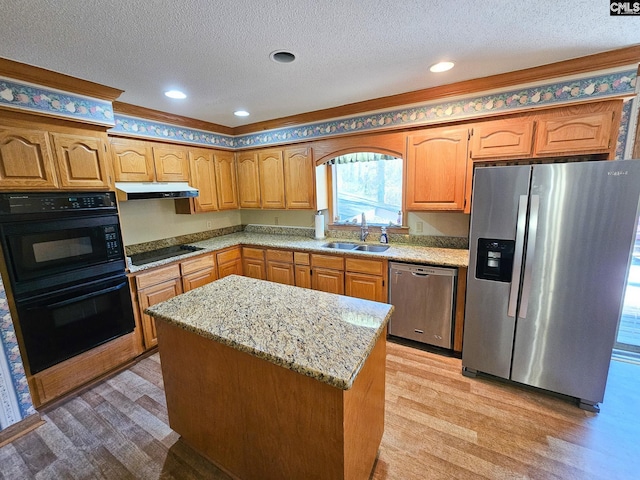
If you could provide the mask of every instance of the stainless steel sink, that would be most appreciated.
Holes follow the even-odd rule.
[[[389,247],[390,246],[384,245],[359,245],[354,249],[360,251],[377,252],[377,253],[386,251]]]
[[[334,242],[330,242],[332,243],[327,243],[323,245],[323,247],[328,248],[338,249],[349,250],[356,249],[357,245],[352,243]]]

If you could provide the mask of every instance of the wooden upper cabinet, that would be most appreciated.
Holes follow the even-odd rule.
[[[155,166],[157,181],[165,182],[168,181],[181,181],[185,182],[189,181],[189,165],[185,149],[179,147],[166,145],[168,146],[153,146],[153,158]]]
[[[146,142],[120,138],[112,138],[110,142],[112,155],[114,176],[116,181],[129,182],[140,182],[153,181],[155,178],[155,172],[151,145]]]
[[[221,210],[238,208],[238,202],[237,181],[235,164],[233,152],[215,151],[214,158],[218,204],[218,208]]]
[[[108,189],[110,184],[107,172],[107,139],[106,134],[98,134],[94,136],[51,133],[60,180],[60,186],[65,189]]]
[[[472,125],[472,131],[470,143],[470,156],[473,160],[482,159],[515,158],[524,158],[529,157],[533,154],[534,122],[530,117],[523,119],[509,119],[484,122]]]
[[[240,208],[261,208],[259,167],[257,152],[247,151],[236,153],[237,176],[239,204]]]
[[[43,131],[1,127],[0,132],[0,189],[49,189],[59,187],[55,172],[53,155],[47,133]]]
[[[286,209],[315,209],[315,166],[310,148],[290,148],[284,150],[284,177]]]
[[[316,176],[312,153],[310,148],[286,148],[284,151],[284,172],[285,196],[287,208],[296,209],[315,209],[316,205],[316,199],[315,180]]]
[[[214,156],[214,151],[205,149],[189,149],[188,154],[190,169],[190,185],[199,190],[198,196],[192,199],[195,212],[209,212],[218,210],[218,201],[216,183]]]
[[[535,152],[536,156],[546,156],[567,153],[592,153],[600,151],[606,151],[610,149],[613,135],[612,126],[616,113],[609,110],[599,112],[570,115],[556,117],[552,115],[540,117],[536,143]]]
[[[285,209],[284,179],[283,160],[283,154],[282,150],[276,149],[262,150],[258,153],[259,167],[261,200],[262,208],[275,209]]]
[[[462,127],[450,128],[446,127],[426,130],[421,133],[408,136],[407,141],[406,207],[407,210],[439,210],[462,211],[464,207],[465,181],[466,173],[468,138],[468,127]]]

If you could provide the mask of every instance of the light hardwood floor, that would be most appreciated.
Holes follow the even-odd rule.
[[[640,479],[637,461],[640,445],[640,366],[616,361],[612,363],[607,391],[600,415],[584,412],[565,400],[484,378],[469,379],[460,375],[460,360],[389,343],[387,361],[387,386],[385,431],[372,479],[466,479],[477,478],[500,479]],[[225,475],[179,440],[168,424],[158,355],[154,354],[123,372],[81,394],[70,398],[44,413],[45,424],[10,444],[0,448],[0,479],[228,479]]]

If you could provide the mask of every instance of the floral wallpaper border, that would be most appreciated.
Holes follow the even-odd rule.
[[[234,137],[205,131],[192,129],[118,114],[115,114],[115,126],[108,131],[128,134],[148,138],[164,140],[177,140],[202,146],[231,148],[235,147]]]
[[[624,102],[621,115],[620,126],[619,133],[616,146],[615,159],[618,160],[625,158],[625,151],[627,140],[629,134],[629,130],[630,120],[633,104],[638,100],[636,99]]]
[[[517,111],[525,108],[616,96],[628,94],[634,96],[637,79],[637,70],[628,70],[619,72],[564,81],[481,96],[475,96],[448,102],[417,106],[373,114],[368,114],[336,120],[240,136],[235,138],[235,148],[271,145],[277,143],[317,139],[325,136],[369,131],[398,126],[413,126],[451,120],[471,118],[489,113]]]
[[[22,110],[35,111],[45,114],[109,126],[114,125],[114,115],[112,103],[108,101],[86,97],[33,85],[15,80],[0,77],[0,105]]]
[[[0,357],[0,366],[6,368],[0,368],[0,405],[1,413],[0,418],[4,418],[8,421],[8,425],[0,425],[0,430],[29,416],[36,413],[30,394],[26,376],[11,316],[7,302],[6,293],[1,278],[0,281]],[[4,378],[3,372],[9,372],[9,378]]]

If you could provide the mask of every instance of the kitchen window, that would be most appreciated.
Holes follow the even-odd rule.
[[[391,226],[396,226],[402,223],[402,191],[403,159],[388,155],[371,152],[359,152],[343,155],[335,158],[329,162],[332,170],[333,204],[333,216],[334,224],[341,225],[360,224],[363,212],[368,225]]]

